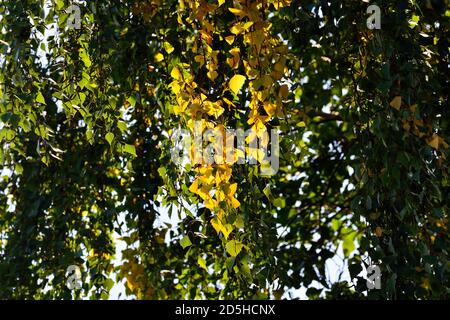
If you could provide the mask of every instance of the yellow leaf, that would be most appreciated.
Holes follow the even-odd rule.
[[[220,190],[216,190],[216,196],[219,202],[226,200],[232,207],[236,209],[240,206],[240,202],[235,198],[234,197],[235,192],[236,194],[237,187],[237,183],[232,183],[234,184],[231,184],[223,190],[227,193],[225,193]],[[216,182],[219,183],[224,180],[224,179],[220,177],[216,177]]]
[[[281,72],[285,71],[284,70],[285,64],[280,61],[281,62],[277,62],[274,66],[274,70]]]
[[[224,192],[220,190],[216,190],[216,195],[215,195],[218,201],[220,202],[224,201],[226,197],[225,198],[225,194]]]
[[[223,226],[222,222],[217,217],[213,217],[215,218],[211,219],[211,223],[213,227],[219,235],[219,233],[220,233]]]
[[[243,28],[245,31],[251,27],[254,23],[253,21],[247,21],[249,22],[245,22],[243,26]]]
[[[219,7],[224,4],[226,0],[218,0]]]
[[[245,82],[246,78],[245,76],[237,74],[232,77],[229,82],[229,88],[236,94],[238,94],[239,91],[242,87]]]
[[[193,193],[197,193],[198,191],[198,180],[196,179],[189,188],[189,191]]]
[[[255,132],[259,130],[266,130],[266,128],[264,125],[265,122],[267,122],[268,118],[267,116],[261,116],[258,112],[257,110],[252,110],[249,115],[249,119],[247,121],[248,124],[252,124],[254,123],[258,125],[254,128],[255,130]]]
[[[211,210],[214,210],[217,205],[217,202],[213,199],[211,197],[209,193],[211,188],[210,186],[203,186],[203,187],[199,189],[197,193],[205,202],[205,206]]]
[[[237,107],[232,103],[234,102],[232,102],[228,99],[224,97],[223,100],[227,105],[234,107]]]
[[[402,101],[402,100],[401,96],[397,96],[390,102],[390,106],[396,109],[396,110],[400,110],[401,105]]]
[[[407,122],[403,122],[403,125],[402,126],[405,131],[410,131],[410,127],[411,127],[409,123]]]
[[[199,173],[203,176],[207,176],[208,178],[208,180],[210,175],[211,177],[213,169],[211,166],[206,166],[208,167],[201,167],[198,169]]]
[[[200,267],[207,271],[208,271],[207,267],[206,262],[200,255],[197,260],[198,263]]]
[[[204,64],[205,60],[203,55],[196,55],[194,58],[194,60],[200,64],[200,66],[201,68]]]
[[[250,34],[250,39],[251,43],[259,48],[261,48],[260,47],[266,38],[266,34],[261,30],[256,30],[258,31],[252,32]],[[245,28],[245,25],[244,26]]]
[[[185,102],[179,103],[179,104],[174,106],[174,110],[173,108],[175,114],[180,114],[184,112],[188,106],[188,102],[186,100]]]
[[[174,47],[168,42],[166,40],[163,44],[163,46],[165,50],[168,54],[172,53],[174,51]]]
[[[209,62],[207,66],[208,70],[207,74],[208,78],[212,80],[213,82],[218,76],[218,72],[216,71],[217,67],[216,63],[212,62]]]
[[[263,107],[266,112],[270,117],[275,113],[276,109],[276,105],[272,103],[266,101],[266,103],[265,101]]]
[[[215,103],[204,103],[204,104],[207,108],[207,114],[213,116],[217,119],[224,111],[224,110],[221,105],[221,103],[222,102],[218,101]]]
[[[237,23],[230,28],[230,32],[231,32],[236,35],[238,35],[244,31],[241,23]]]
[[[174,94],[178,94],[179,93],[181,88],[179,84],[178,85],[178,81],[174,80],[171,84],[170,82],[170,87],[171,87]]]
[[[218,75],[217,71],[213,70],[211,70],[207,72],[207,74],[208,78],[212,80],[213,82],[218,76]]]
[[[279,9],[290,5],[292,0],[275,0],[273,3],[274,6],[276,10],[280,10]]]
[[[232,232],[233,228],[230,224],[226,224],[224,225],[221,220],[218,216],[217,216],[210,220],[213,227],[216,231],[218,233],[222,233],[226,239],[227,239],[230,233]]]
[[[130,291],[133,292],[134,292],[135,284],[132,278],[131,277],[127,277],[127,285]]]
[[[158,52],[159,53],[156,53],[154,57],[155,61],[156,62],[160,62],[164,60],[164,55],[162,53]]]
[[[230,32],[236,35],[238,35],[245,31],[252,26],[254,22],[253,21],[249,21],[245,23],[239,22],[235,24],[230,28]]]
[[[206,208],[211,209],[209,210],[214,211],[218,205],[218,202],[215,200],[211,198],[209,198],[204,204]]]

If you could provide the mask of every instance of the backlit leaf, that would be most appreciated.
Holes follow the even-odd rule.
[[[236,95],[242,87],[245,82],[246,78],[245,76],[237,74],[232,77],[229,82],[229,87]]]

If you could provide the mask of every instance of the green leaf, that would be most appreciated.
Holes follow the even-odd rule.
[[[225,261],[225,263],[228,269],[229,270],[231,271],[234,265],[235,261],[235,257],[228,257]]]
[[[42,104],[46,104],[45,99],[41,92],[39,91],[37,95],[36,100],[37,102]]]
[[[87,68],[89,68],[90,67],[92,63],[90,58],[85,49],[80,49],[79,54],[80,52],[80,57]]]
[[[161,168],[157,168],[159,169],[157,170],[161,177],[163,178],[167,175],[166,174],[167,171],[165,167],[159,167]]]
[[[18,163],[16,163],[15,168],[16,173],[19,175],[21,175],[23,172],[23,167]]]
[[[174,51],[174,47],[167,41],[166,40],[163,44],[163,46],[165,50],[168,54],[172,53]]]
[[[122,133],[125,133],[127,130],[127,124],[125,122],[121,121],[120,120],[117,124],[117,126]]]
[[[246,260],[242,260],[241,263],[240,270],[241,272],[249,282],[253,281],[253,279],[250,268],[249,269],[248,262]]]
[[[343,234],[345,234],[343,241],[343,247],[344,255],[347,257],[354,251],[355,247],[355,242],[354,244],[355,237],[357,233],[356,231],[353,231],[346,229],[344,231],[343,229]]]
[[[93,131],[91,130],[87,130],[86,133],[86,137],[89,143],[92,145],[94,141],[93,136]]]
[[[282,208],[284,208],[286,203],[285,199],[281,197],[277,198],[276,198],[273,203],[275,207]]]
[[[106,141],[111,145],[114,139],[114,134],[112,132],[108,132],[105,137]]]
[[[271,190],[269,185],[268,185],[263,189],[263,193],[265,194],[269,201],[273,203],[274,199],[273,194],[272,196]]]
[[[205,270],[208,271],[207,267],[206,262],[200,255],[197,260],[198,263],[200,267],[201,267]]]
[[[133,146],[135,145],[128,144],[124,144],[123,147],[123,151],[132,155],[135,157],[137,156],[135,147]]]
[[[136,103],[136,99],[135,96],[130,96],[127,100],[128,103],[133,107],[135,107]]]

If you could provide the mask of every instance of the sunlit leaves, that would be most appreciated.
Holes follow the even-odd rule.
[[[47,103],[45,101],[45,99],[41,92],[38,92],[36,99],[36,101],[42,104],[43,104]]]
[[[135,146],[130,144],[124,144],[123,147],[123,151],[136,157],[137,156]]]
[[[166,40],[163,44],[163,46],[165,50],[168,54],[170,54],[174,51],[174,47],[168,42]]]
[[[238,255],[242,250],[244,247],[244,245],[240,242],[236,240],[230,240],[232,241],[228,241],[226,245],[226,249],[227,253],[234,257]]]
[[[79,51],[81,60],[83,61],[84,65],[88,68],[90,67],[92,63],[90,58],[86,50],[87,49],[81,48]]]
[[[231,36],[227,36],[226,35],[225,40],[229,45],[232,45],[235,39],[235,36],[229,35]]]
[[[190,236],[185,235],[180,241],[180,244],[182,247],[184,249],[192,245],[192,243],[189,237]]]
[[[159,52],[155,54],[154,59],[155,57],[155,62],[160,62],[164,60],[164,55],[161,53]]]
[[[246,22],[239,22],[235,24],[230,28],[230,32],[237,36],[241,34],[247,30],[252,26],[254,22],[250,21]]]
[[[353,230],[349,229],[345,229],[343,233],[344,234],[343,243],[342,245],[344,254],[347,257],[354,251],[355,247],[355,238],[357,234],[357,232]]]
[[[106,141],[111,145],[114,139],[114,134],[112,132],[108,132],[105,136]]]
[[[200,255],[197,260],[198,265],[205,270],[208,271],[207,264],[206,266],[206,262]]]

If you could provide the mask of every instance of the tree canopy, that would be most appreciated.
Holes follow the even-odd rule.
[[[408,1],[236,0],[112,0],[108,1],[28,0],[0,0],[0,280],[0,299],[63,299],[78,298],[107,299],[114,284],[124,281],[126,296],[139,299],[287,299],[296,289],[305,288],[307,298],[394,299],[448,299],[450,295],[449,178],[450,110],[448,105],[450,52],[449,47],[450,9],[447,0]],[[279,168],[269,175],[261,174],[268,163],[258,149],[245,147],[246,155],[234,153],[231,161],[223,161],[223,154],[215,153],[213,162],[174,163],[172,154],[179,149],[173,135],[178,129],[223,132],[240,129],[248,131],[247,142],[259,139],[265,147],[274,144],[258,130],[271,130],[279,134],[279,152],[270,152],[279,159]],[[381,270],[381,289],[368,290],[363,270],[374,264]],[[327,262],[338,257],[351,280],[329,278]],[[67,286],[67,268],[73,264],[81,269],[81,288],[71,289]],[[375,4],[380,10],[380,29],[368,26],[368,6]]]

